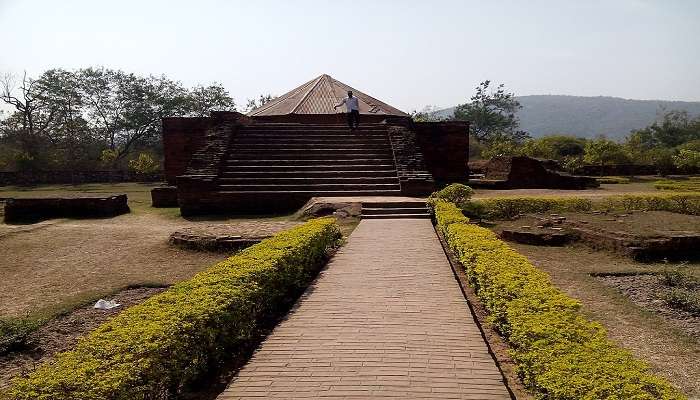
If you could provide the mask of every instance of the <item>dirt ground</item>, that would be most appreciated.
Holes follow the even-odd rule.
[[[191,220],[180,218],[178,209],[154,209],[150,207],[150,186],[137,184],[81,185],[86,192],[98,192],[127,193],[132,212],[115,218],[74,220],[70,219],[55,219],[27,225],[14,225],[0,224],[0,316],[17,316],[67,303],[72,303],[104,293],[109,293],[129,285],[152,284],[169,285],[189,277],[226,257],[222,254],[182,250],[168,245],[168,237],[174,231],[187,227],[223,225],[233,234],[264,231],[270,233],[289,228],[300,223],[284,217],[262,218],[248,218],[208,220],[204,218]],[[42,187],[24,191],[0,190],[0,197],[57,195],[68,189],[57,187]],[[69,187],[71,192],[78,191],[73,187]]]
[[[651,311],[635,302],[617,289],[608,285],[590,274],[601,273],[660,272],[673,265],[662,263],[643,264],[606,252],[591,250],[582,245],[562,247],[545,247],[508,243],[516,250],[530,259],[536,266],[549,273],[555,285],[572,297],[583,302],[583,312],[590,318],[601,322],[606,328],[611,339],[623,347],[629,349],[639,358],[649,362],[654,372],[665,377],[692,398],[700,398],[700,365],[697,361],[700,357],[700,342],[675,326],[661,314]],[[690,263],[685,266],[692,273],[700,276],[700,263]]]
[[[47,323],[31,334],[27,351],[9,353],[0,357],[0,390],[9,386],[11,378],[31,371],[57,353],[71,349],[77,342],[79,337],[84,335],[129,307],[139,303],[153,295],[162,292],[166,288],[135,288],[121,291],[108,297],[109,300],[115,299],[121,306],[108,310],[94,309],[92,303],[78,308],[68,314],[55,319]]]
[[[700,342],[700,316],[691,312],[670,307],[664,299],[671,289],[662,283],[660,277],[656,275],[641,274],[639,275],[617,276],[601,276],[597,277],[600,281],[609,286],[614,288],[623,293],[632,300],[635,304],[660,315],[668,322],[675,327],[685,332]]]

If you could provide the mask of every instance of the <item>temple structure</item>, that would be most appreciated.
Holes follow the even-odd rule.
[[[209,118],[164,118],[162,122],[166,180],[177,192],[177,201],[183,215],[214,213],[284,212],[298,208],[314,196],[425,196],[435,189],[436,183],[464,181],[468,180],[468,123],[459,121],[441,122],[416,122],[406,113],[324,74],[267,103],[245,115],[234,112],[213,112]],[[332,108],[344,98],[350,89],[359,100],[360,128],[351,132],[345,123],[344,110]]]

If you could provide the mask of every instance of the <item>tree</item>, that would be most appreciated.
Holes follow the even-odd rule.
[[[585,148],[585,154],[583,159],[585,163],[602,165],[613,164],[620,164],[629,162],[622,146],[615,142],[604,137],[600,137],[595,139],[588,141]]]
[[[129,161],[128,165],[129,169],[139,174],[146,174],[153,173],[157,171],[159,167],[159,163],[151,156],[153,155],[143,152],[138,155],[138,157]]]
[[[487,80],[482,82],[477,86],[475,95],[471,97],[470,102],[459,105],[455,108],[454,118],[458,120],[465,120],[470,121],[470,132],[479,142],[488,142],[495,139],[500,141],[509,140],[518,143],[529,137],[527,133],[519,129],[519,121],[516,115],[521,106],[513,93],[507,92],[503,84],[498,85],[495,91],[490,90],[491,81]]]
[[[673,160],[674,166],[681,170],[692,171],[697,170],[700,166],[700,151],[698,151],[687,149],[683,149],[675,156],[673,156]]]
[[[0,113],[0,157],[5,168],[14,167],[53,169],[57,168],[86,169],[106,166],[123,168],[132,153],[145,151],[156,156],[160,155],[161,118],[173,116],[204,116],[215,110],[228,111],[235,110],[235,102],[221,84],[201,85],[191,89],[164,76],[144,76],[103,68],[88,68],[76,70],[52,69],[44,72],[39,78],[33,79],[26,74],[20,79],[8,73],[0,79],[0,102],[11,106],[11,112]],[[272,96],[261,96],[261,101],[268,101]]]
[[[493,137],[485,145],[481,153],[481,157],[488,159],[501,156],[518,156],[523,154],[523,148],[510,137]]]
[[[410,114],[414,122],[436,122],[445,120],[446,118],[438,115],[438,111],[437,107],[433,106],[426,106],[420,111],[414,110]]]
[[[568,157],[579,157],[584,155],[586,143],[586,139],[563,135],[550,135],[535,139],[531,139],[525,142],[523,148],[523,153],[531,157],[559,160],[562,160]]]
[[[245,110],[246,113],[261,107],[271,101],[278,97],[277,96],[273,96],[269,94],[264,95],[260,94],[257,100],[253,98],[254,99],[248,99]]]
[[[40,155],[41,142],[50,138],[51,131],[50,127],[56,117],[56,105],[44,90],[46,86],[38,84],[37,80],[28,77],[26,71],[19,83],[16,76],[11,74],[5,74],[0,82],[0,99],[6,104],[14,108],[14,113],[3,122],[3,133],[8,136],[13,137],[26,159],[32,160],[37,159]]]

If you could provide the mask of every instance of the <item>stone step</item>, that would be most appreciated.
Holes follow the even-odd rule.
[[[304,124],[300,125],[284,125],[255,124],[251,125],[247,125],[239,130],[243,131],[302,131],[341,132],[350,132],[354,133],[371,132],[387,132],[387,126],[369,125],[360,126],[358,129],[352,130],[346,125],[308,125]]]
[[[253,191],[221,190],[217,193],[226,196],[240,197],[245,196],[254,200],[258,196],[297,196],[310,198],[311,197],[324,197],[347,196],[400,196],[402,192],[398,189],[394,190],[327,190],[261,190]]]
[[[300,136],[276,135],[252,135],[237,135],[232,139],[232,143],[284,143],[295,144],[320,143],[324,144],[329,143],[337,143],[350,144],[354,143],[373,144],[390,144],[388,137],[367,137],[345,136],[333,135],[335,136],[316,136],[312,137],[299,135]]]
[[[429,219],[431,215],[427,214],[384,214],[380,215],[362,215],[362,219]]]
[[[234,145],[230,147],[229,153],[233,155],[237,154],[246,153],[266,154],[271,153],[285,153],[294,154],[298,153],[307,154],[334,154],[338,153],[349,154],[393,154],[390,146],[380,145],[370,145],[364,146],[354,145],[346,147],[338,145],[329,146],[327,145],[311,145],[303,146],[299,145],[289,146],[264,144],[260,145]]]
[[[251,158],[242,159],[238,160],[233,157],[226,159],[224,165],[311,165],[376,165],[381,164],[394,166],[394,162],[393,158],[369,158],[365,157],[345,158],[341,159],[337,158],[317,159],[302,159],[292,158],[282,159],[278,158],[270,159],[264,157],[249,159]]]
[[[388,209],[397,208],[418,208],[427,209],[427,205],[425,201],[369,201],[367,202],[362,202],[362,207],[365,208],[377,209],[378,208],[390,208]]]
[[[361,158],[368,159],[381,160],[385,163],[393,163],[394,159],[391,153],[369,153],[355,152],[349,153],[335,152],[332,154],[316,154],[312,152],[308,153],[270,152],[236,152],[235,154],[231,154],[227,161],[258,160],[292,160],[303,161],[307,160],[326,161],[331,164],[336,160],[356,160]]]
[[[249,173],[254,172],[259,173],[276,172],[274,173],[291,172],[299,172],[343,173],[346,171],[359,171],[366,173],[373,171],[390,172],[395,175],[397,171],[393,165],[387,164],[359,165],[325,165],[321,164],[301,165],[276,165],[272,164],[266,165],[259,165],[228,165],[221,169],[221,173]]]
[[[220,191],[282,191],[286,192],[301,191],[349,191],[396,190],[400,191],[400,184],[398,183],[373,183],[363,184],[359,183],[345,184],[340,183],[318,184],[314,183],[302,184],[248,184],[222,184],[218,185]]]
[[[360,176],[356,177],[337,176],[331,177],[243,177],[220,177],[218,181],[220,185],[270,185],[274,184],[285,185],[296,185],[300,184],[307,185],[332,184],[399,184],[398,176],[394,175],[395,176],[377,177]]]
[[[428,210],[425,206],[416,208],[410,207],[401,207],[391,208],[387,207],[373,208],[362,208],[362,216],[371,215],[387,215],[408,214],[412,215],[423,214],[429,214]]]
[[[288,151],[301,151],[305,150],[324,151],[334,152],[335,151],[365,151],[370,150],[391,151],[391,144],[377,143],[329,143],[282,143],[247,143],[233,142],[230,147],[231,151],[242,150],[269,151],[277,151],[281,150]]]
[[[234,168],[230,169],[227,168],[222,171],[221,177],[226,178],[252,178],[275,177],[284,178],[284,177],[307,178],[329,178],[362,177],[396,177],[398,172],[394,169],[380,170],[374,170],[370,169],[366,170],[319,170],[315,168],[305,169],[297,169],[291,166],[289,170],[255,171],[242,171]]]

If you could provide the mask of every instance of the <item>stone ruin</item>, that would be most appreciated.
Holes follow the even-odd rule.
[[[127,195],[97,196],[83,195],[79,197],[43,198],[36,198],[6,199],[5,206],[4,220],[8,223],[15,223],[34,222],[54,218],[106,218],[130,212],[127,202]]]
[[[499,156],[491,159],[483,165],[483,178],[468,180],[471,186],[498,189],[540,188],[545,189],[569,189],[576,190],[599,187],[599,184],[595,178],[570,175],[556,170],[557,164],[551,160],[541,160],[525,156],[515,156],[511,157]]]
[[[568,218],[557,214],[552,214],[548,216],[530,215],[523,219],[514,221],[527,221],[528,225],[515,226],[502,229],[498,234],[502,239],[519,243],[542,246],[562,246],[568,243],[578,241],[594,249],[611,251],[639,261],[649,261],[662,259],[677,260],[697,259],[700,255],[697,249],[700,245],[700,231],[666,231],[662,229],[651,234],[643,234],[617,229],[605,228],[579,218],[573,217]],[[631,217],[633,213],[611,214],[604,211],[595,211],[591,213],[609,217],[608,221],[618,221],[622,218]],[[639,211],[637,217],[643,216],[644,211]]]

